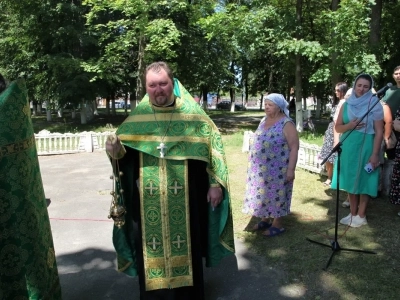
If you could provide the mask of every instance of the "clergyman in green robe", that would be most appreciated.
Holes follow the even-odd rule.
[[[0,298],[9,300],[18,299],[42,300],[47,299],[56,300],[61,299],[61,291],[50,225],[37,154],[25,83],[23,79],[18,79],[10,84],[4,91],[0,91]],[[3,87],[4,81],[0,75],[0,88]]]
[[[138,275],[141,299],[204,299],[203,266],[203,256],[208,267],[217,266],[223,257],[234,253],[233,227],[228,184],[228,171],[221,136],[216,126],[178,80],[174,79],[171,70],[165,62],[156,62],[146,68],[146,95],[118,129],[115,136],[109,138],[106,144],[107,152],[112,161],[117,179],[122,174],[117,182],[118,203],[126,207],[125,224],[120,228],[114,225],[113,242],[117,252],[118,269],[132,276]]]

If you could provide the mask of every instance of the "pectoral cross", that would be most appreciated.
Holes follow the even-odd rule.
[[[164,150],[168,148],[162,141],[159,146],[156,148],[160,150],[160,157],[163,158],[164,158],[165,152],[164,154]]]

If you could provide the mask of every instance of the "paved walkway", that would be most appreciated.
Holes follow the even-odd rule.
[[[127,276],[116,271],[116,257],[112,243],[112,229],[113,223],[107,218],[111,197],[109,193],[112,187],[110,164],[104,152],[96,152],[66,155],[40,156],[39,158],[45,193],[50,202],[48,207],[56,253],[64,300],[72,300],[81,299],[90,300],[113,299],[123,300],[128,299],[139,299],[138,279]],[[267,262],[251,253],[240,241],[236,240],[236,255],[225,259],[218,268],[205,268],[205,292],[207,300],[258,299],[292,299],[297,294],[295,290],[284,289],[278,285],[284,277],[284,272],[269,268]]]

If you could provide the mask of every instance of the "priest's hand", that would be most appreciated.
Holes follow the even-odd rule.
[[[114,134],[112,134],[108,136],[105,144],[106,150],[111,157],[115,159],[118,158],[118,154],[120,153],[122,146],[122,145],[119,138]]]
[[[208,191],[207,198],[208,202],[211,202],[211,204],[213,208],[219,205],[222,200],[222,188],[220,187],[210,187]]]

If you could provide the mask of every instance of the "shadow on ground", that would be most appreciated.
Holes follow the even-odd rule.
[[[81,251],[57,256],[58,267],[63,296],[63,300],[82,299],[91,299],[95,300],[104,299],[139,299],[138,279],[130,277],[116,271],[115,258],[115,252],[107,251],[97,248],[88,248]],[[234,299],[247,300],[260,298],[277,299],[291,299],[282,295],[281,289],[277,283],[282,276],[281,272],[274,271],[265,264],[262,259],[252,254],[240,245],[235,256],[233,255],[224,259],[219,267],[211,268],[204,268],[205,288],[205,300],[230,300]]]

